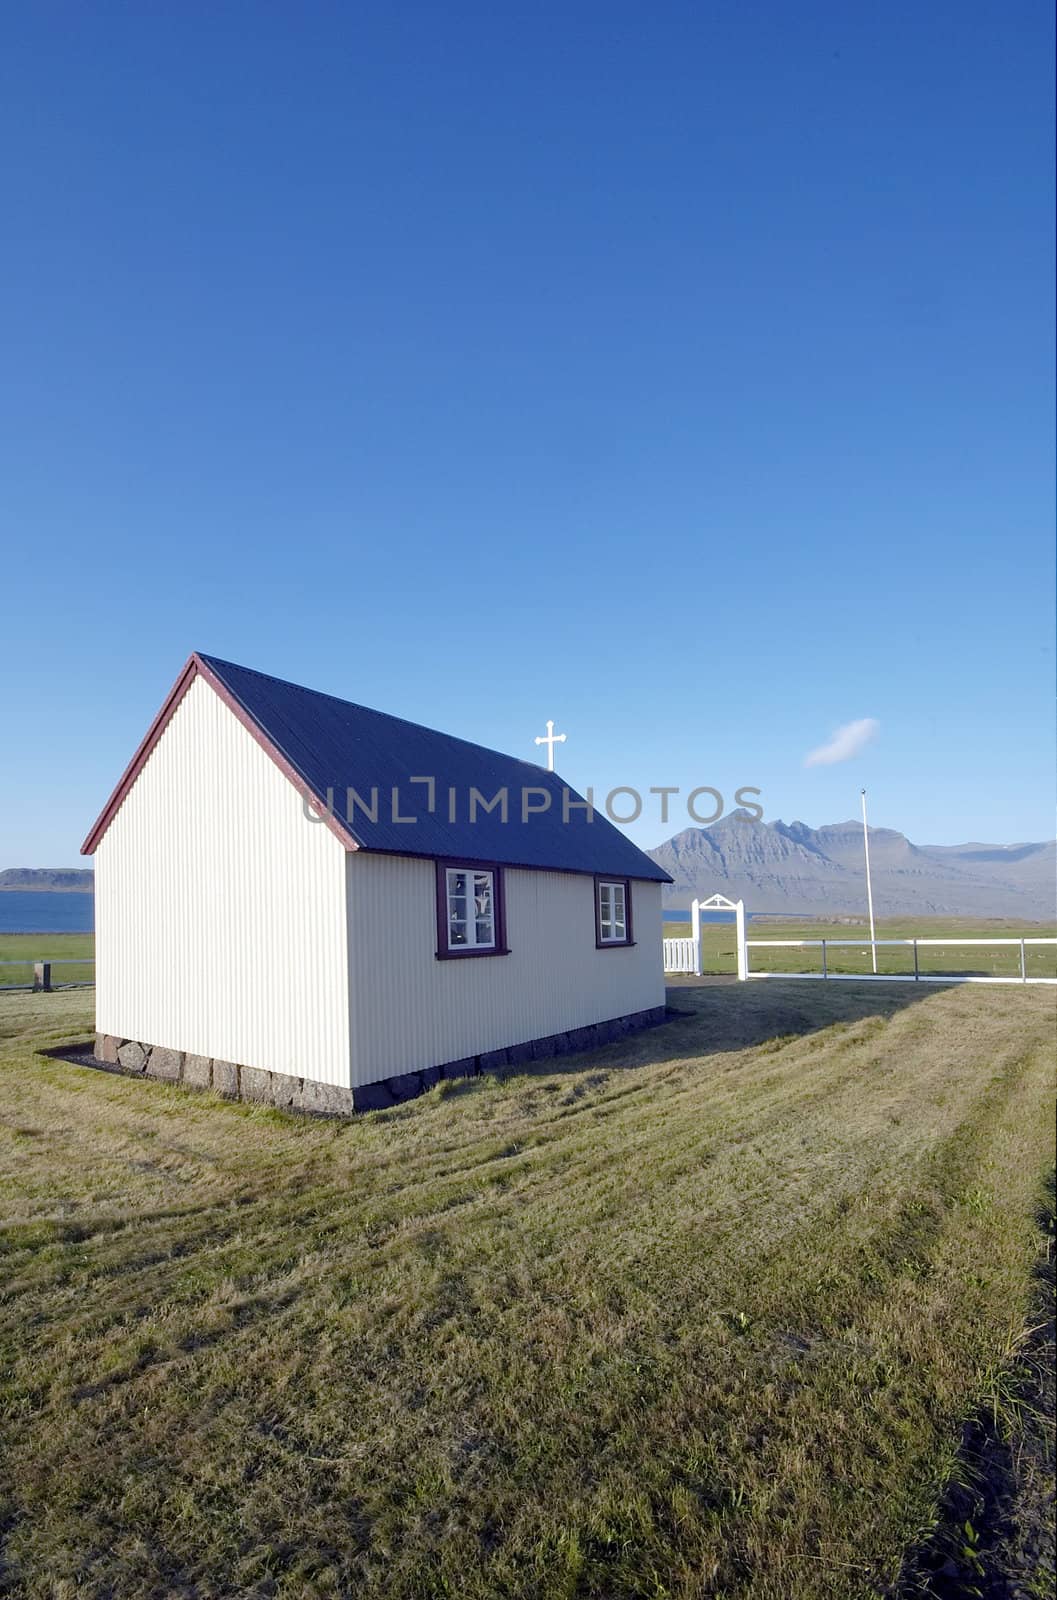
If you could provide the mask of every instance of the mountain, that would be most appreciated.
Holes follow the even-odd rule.
[[[92,892],[94,887],[94,875],[91,869],[19,868],[0,869],[0,891],[11,890],[46,892]]]
[[[827,915],[865,912],[866,896],[862,826],[857,820],[812,829],[802,822],[758,822],[743,812],[734,812],[708,828],[687,828],[648,853],[675,881],[664,890],[665,905],[681,909],[716,892],[744,900],[749,911]],[[950,846],[916,846],[894,829],[870,828],[870,856],[876,915],[952,915],[1052,921],[1057,915],[1057,841],[1000,846],[978,843]]]

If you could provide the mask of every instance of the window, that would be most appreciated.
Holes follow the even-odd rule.
[[[596,947],[601,948],[632,945],[631,894],[630,880],[625,879],[606,879],[598,878],[595,883]]]
[[[438,958],[507,954],[505,939],[502,869],[496,866],[437,862],[437,906]]]

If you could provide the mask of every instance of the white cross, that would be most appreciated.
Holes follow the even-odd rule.
[[[547,719],[547,736],[537,736],[534,741],[537,746],[546,744],[548,748],[547,771],[554,772],[554,745],[559,742],[564,743],[567,736],[563,734],[554,735],[554,721]]]

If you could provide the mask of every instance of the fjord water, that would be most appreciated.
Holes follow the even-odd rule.
[[[94,895],[90,893],[72,893],[7,890],[0,893],[0,933],[47,933],[92,932],[94,925]]]

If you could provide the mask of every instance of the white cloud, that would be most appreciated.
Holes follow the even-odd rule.
[[[875,738],[881,725],[875,718],[862,718],[840,726],[826,743],[809,752],[803,761],[806,767],[839,763],[850,759],[860,753],[865,746]]]

